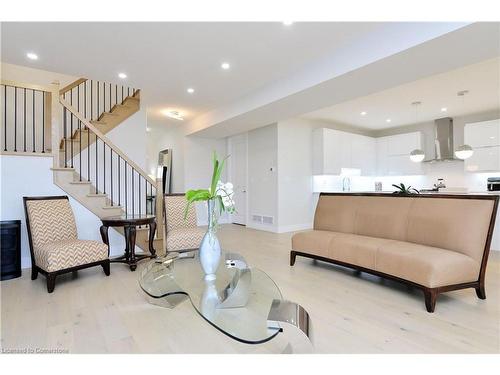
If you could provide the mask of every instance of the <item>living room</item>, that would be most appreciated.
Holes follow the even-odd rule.
[[[291,366],[274,354],[303,354],[295,371],[305,370],[321,354],[333,355],[348,368],[349,360],[339,354],[358,354],[368,365],[373,359],[362,354],[382,354],[385,362],[404,354],[493,354],[491,365],[500,353],[500,235],[498,213],[500,190],[500,22],[487,13],[468,16],[475,22],[463,22],[466,6],[456,15],[429,20],[422,15],[409,19],[405,12],[379,19],[369,12],[358,19],[349,10],[344,18],[328,19],[303,5],[284,15],[277,4],[268,19],[235,13],[189,16],[180,11],[178,19],[152,19],[131,13],[102,21],[85,14],[81,20],[61,13],[61,22],[51,22],[50,16],[22,18],[15,10],[1,22],[0,138],[2,253],[1,310],[1,347],[8,354],[123,354],[212,354],[200,371],[226,360],[221,354],[255,355],[256,365],[266,367],[267,358],[276,358],[278,366]],[[230,356],[228,370],[245,358]],[[420,361],[399,357],[403,366]],[[447,356],[437,356],[424,361],[446,361]],[[462,369],[479,364],[474,358]]]

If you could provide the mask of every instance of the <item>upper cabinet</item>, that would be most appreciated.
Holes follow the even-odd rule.
[[[500,171],[500,119],[496,120],[466,124],[464,128],[464,143],[469,145],[473,148],[474,152],[470,158],[465,160],[465,170],[471,172],[479,172]]]
[[[466,124],[464,128],[464,143],[469,145],[474,148],[480,147],[499,146],[500,144],[500,119],[495,120]]]
[[[377,159],[377,174],[382,176],[389,175],[416,175],[423,174],[423,167],[422,163],[417,163],[410,161],[410,152],[416,149],[422,149],[422,132],[412,132],[410,133],[399,134],[390,136],[380,137],[376,139]]]
[[[415,132],[377,138],[370,137],[326,128],[320,128],[313,131],[313,175],[340,175],[342,168],[352,168],[359,169],[362,176],[379,175],[413,175],[422,174],[422,163],[415,163],[411,161],[409,156],[412,150],[422,148],[422,132]]]
[[[372,175],[376,172],[375,142],[374,138],[347,132],[340,131],[327,128],[320,128],[313,131],[313,175],[340,175],[342,168],[353,168],[360,169],[362,175]]]

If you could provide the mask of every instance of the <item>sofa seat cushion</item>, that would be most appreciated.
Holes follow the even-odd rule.
[[[173,229],[167,232],[166,242],[167,250],[168,252],[175,251],[198,249],[201,242],[206,232],[206,229],[199,227],[194,227],[192,228],[181,228]]]
[[[292,249],[296,251],[303,252],[323,257],[329,257],[330,243],[335,236],[335,232],[326,231],[318,230],[308,230],[310,231],[305,231],[294,234],[292,238]]]
[[[375,269],[379,249],[382,248],[395,241],[386,239],[354,234],[332,232],[334,235],[329,248],[329,258],[339,261],[359,266],[370,269]]]
[[[431,288],[468,282],[477,281],[478,279],[480,265],[470,257],[457,252],[413,243],[398,241],[393,241],[378,249],[375,270],[423,285]]]
[[[87,264],[104,260],[108,258],[108,246],[101,242],[88,240],[69,239],[60,241],[46,243],[34,249],[34,253],[37,266],[48,272],[53,272],[73,267]]]

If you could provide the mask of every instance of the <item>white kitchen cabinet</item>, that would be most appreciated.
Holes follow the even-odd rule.
[[[410,160],[409,155],[412,150],[422,148],[422,137],[421,132],[415,132],[377,138],[325,128],[320,128],[313,131],[313,175],[340,175],[342,168],[351,168],[360,169],[363,176],[377,175],[381,176],[400,175],[415,175],[422,174],[422,163],[415,163]]]
[[[500,171],[500,119],[487,121],[466,124],[464,128],[464,143],[469,145],[473,148],[474,152],[470,158],[465,160],[464,167],[467,172],[483,172]]]
[[[413,132],[377,138],[376,143],[377,165],[377,174],[381,176],[402,175],[418,175],[423,173],[423,167],[422,163],[415,163],[410,160],[410,152],[416,149],[422,149],[422,136],[421,132]]]
[[[475,147],[473,155],[468,159],[465,160],[465,170],[469,172],[481,172],[500,171],[500,146],[489,146],[487,147]]]
[[[376,142],[374,138],[362,135],[352,134],[351,141],[351,168],[356,168],[361,170],[361,175],[365,176],[374,175],[376,172]]]
[[[313,175],[340,175],[342,168],[356,168],[361,170],[361,175],[373,175],[375,171],[376,161],[376,150],[374,138],[327,128],[320,128],[313,131]]]
[[[469,145],[474,148],[481,147],[496,146],[500,146],[500,119],[495,120],[487,121],[482,122],[466,124],[464,128],[464,143]]]

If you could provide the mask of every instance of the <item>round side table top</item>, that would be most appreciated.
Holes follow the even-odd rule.
[[[103,225],[108,226],[114,226],[135,225],[142,225],[149,224],[155,221],[155,215],[139,214],[124,214],[122,215],[117,215],[113,216],[105,217],[101,219]]]

